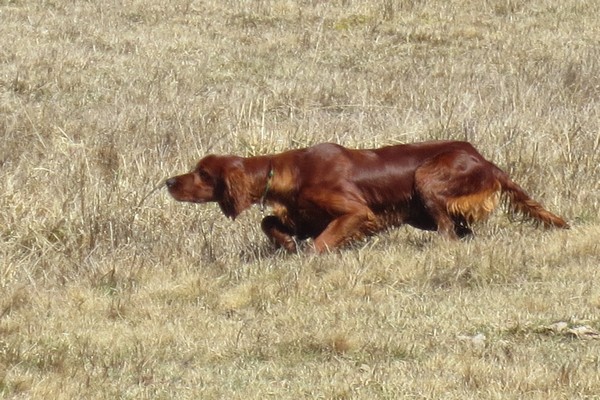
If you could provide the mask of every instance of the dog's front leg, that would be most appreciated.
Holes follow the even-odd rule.
[[[374,215],[369,208],[365,207],[343,215],[342,215],[332,221],[327,227],[314,241],[315,252],[320,253],[337,248],[351,241],[360,239],[373,232],[375,227],[375,219]]]
[[[293,237],[294,233],[292,229],[286,225],[277,216],[271,215],[264,218],[261,223],[261,227],[263,231],[269,239],[277,248],[282,247],[289,252],[293,253],[297,252],[296,242]]]

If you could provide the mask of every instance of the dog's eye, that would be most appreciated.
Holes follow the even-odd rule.
[[[197,172],[201,179],[205,181],[212,181],[212,177],[209,173],[202,169],[198,169]]]

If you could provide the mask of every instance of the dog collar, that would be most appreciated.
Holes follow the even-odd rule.
[[[267,180],[263,194],[260,200],[260,207],[261,211],[264,211],[265,207],[266,200],[268,193],[271,188],[272,183],[272,179],[274,175],[274,170],[272,166],[269,171],[267,176]]]

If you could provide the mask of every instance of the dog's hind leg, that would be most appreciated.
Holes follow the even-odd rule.
[[[425,207],[437,224],[438,232],[443,236],[450,239],[456,239],[472,233],[470,226],[473,222],[483,220],[494,210],[498,203],[500,194],[500,184],[494,175],[491,163],[462,151],[454,151],[438,155],[425,163],[415,171],[415,189],[421,198]]]

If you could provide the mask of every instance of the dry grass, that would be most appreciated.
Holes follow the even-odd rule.
[[[600,5],[596,0],[410,1],[143,1],[119,2],[0,0],[0,191],[0,397],[41,399],[188,398],[260,399],[265,398],[536,398],[541,399],[592,398],[600,393],[600,341],[574,333],[579,325],[600,330],[600,219],[600,32],[597,25]],[[162,190],[152,191],[166,177],[182,171],[207,152],[253,155],[330,140],[359,148],[432,138],[467,138],[546,205],[572,222],[572,231],[547,231],[512,222],[500,214],[479,228],[475,241],[446,243],[433,234],[404,228],[387,233],[340,252],[319,257],[271,253],[258,227],[259,210],[249,211],[232,224],[214,207],[177,204]]]

